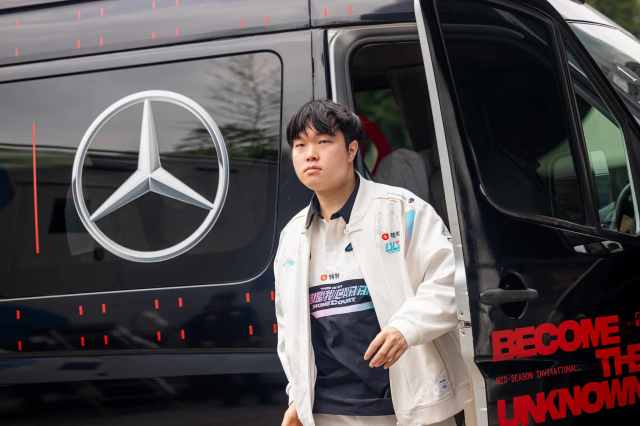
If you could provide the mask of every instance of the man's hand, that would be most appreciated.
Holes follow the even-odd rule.
[[[384,327],[372,341],[364,355],[365,360],[371,359],[369,366],[377,368],[384,365],[384,368],[387,369],[395,363],[408,348],[407,341],[400,331],[392,327]]]
[[[283,420],[281,424],[281,426],[302,426],[302,423],[300,421],[294,404],[291,404],[284,414]]]

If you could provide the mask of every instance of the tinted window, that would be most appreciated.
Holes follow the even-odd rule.
[[[571,148],[570,116],[561,83],[562,79],[550,30],[545,24],[527,15],[472,2],[454,1],[455,9],[448,9],[443,1],[443,27],[449,58],[457,88],[468,140],[471,144],[488,198],[501,207],[517,213],[550,216],[580,223],[585,221],[583,202]]]
[[[595,199],[600,221],[602,227],[627,233],[636,233],[636,225],[637,209],[633,197],[629,165],[624,136],[620,126],[576,61],[572,58],[570,62],[581,128],[586,146],[596,195]]]
[[[636,117],[640,116],[640,108],[638,104],[640,100],[640,44],[636,38],[618,29],[600,25],[595,25],[584,23],[571,23],[572,27],[580,40],[618,92],[627,103]]]
[[[278,56],[270,53],[252,54],[181,62],[0,84],[0,218],[0,275],[2,279],[0,294],[4,298],[222,283],[250,279],[267,265],[273,242],[278,153],[280,137],[281,65]],[[186,254],[166,262],[147,264],[125,261],[102,249],[86,231],[78,218],[71,195],[71,166],[79,143],[88,127],[101,112],[118,100],[133,93],[154,89],[168,90],[187,96],[205,108],[221,129],[230,155],[231,167],[230,187],[226,203],[216,225],[198,245]],[[96,222],[103,232],[121,245],[138,250],[157,250],[180,242],[199,226],[206,214],[203,209],[154,194],[147,194]],[[213,146],[201,123],[186,110],[172,104],[152,102],[162,166],[198,193],[213,201],[218,178],[217,159]],[[85,200],[91,213],[103,203],[137,168],[142,112],[140,103],[118,114],[101,129],[92,145],[83,170]]]

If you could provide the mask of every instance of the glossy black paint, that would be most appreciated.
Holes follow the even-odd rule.
[[[437,69],[436,78],[439,88],[448,147],[451,160],[464,254],[476,363],[486,381],[489,424],[498,426],[497,400],[509,401],[517,395],[530,395],[535,399],[536,393],[604,380],[601,363],[595,359],[593,350],[533,357],[495,362],[491,339],[492,332],[548,323],[558,324],[567,320],[577,320],[605,315],[619,315],[622,346],[640,342],[640,336],[635,318],[640,307],[639,275],[635,262],[640,251],[638,237],[605,231],[594,224],[586,227],[567,222],[522,214],[504,208],[489,196],[478,170],[472,141],[480,136],[474,132],[464,112],[467,100],[461,92],[456,75],[463,72],[454,65],[455,56],[448,46],[447,32],[431,31]],[[480,303],[480,294],[487,290],[502,289],[507,281],[515,281],[519,284],[537,291],[538,297],[524,304],[492,306]],[[548,417],[539,424],[600,425],[607,421],[635,422],[640,408],[636,405],[553,421]],[[463,13],[453,3],[423,1],[425,21],[429,28],[443,28],[454,23]],[[562,18],[545,2],[496,1],[484,3],[530,12],[554,24],[565,37],[571,37],[571,32],[563,32]],[[573,250],[576,245],[595,243],[609,239],[621,242],[625,251],[612,255],[585,255]],[[538,370],[565,365],[577,366],[577,372],[538,379],[535,375]],[[511,374],[532,373],[535,379],[516,380],[505,383],[501,380]],[[625,134],[633,156],[635,148],[635,129]],[[590,65],[590,78],[599,83],[601,79],[597,66]],[[616,110],[620,121],[625,123],[627,111]],[[481,70],[467,65],[466,71]],[[609,95],[604,84],[600,89]],[[611,100],[614,109],[619,104]],[[508,404],[509,419],[512,412]]]
[[[230,2],[214,0],[105,0],[84,2],[59,2],[48,7],[37,5],[15,9],[0,10],[0,37],[2,44],[0,51],[0,65],[97,54],[156,46],[178,44],[204,40],[292,30],[308,27],[308,8],[306,2],[297,0],[262,2],[260,7],[248,0]]]
[[[50,81],[48,102],[56,102],[55,89],[96,75],[106,82],[98,89],[107,89],[82,111],[63,119],[50,120],[49,132],[40,133],[38,141],[41,210],[41,254],[34,254],[33,214],[30,199],[31,140],[29,132],[9,138],[5,135],[1,162],[10,177],[23,168],[22,188],[2,192],[4,214],[22,199],[24,225],[4,229],[17,237],[4,239],[3,250],[21,244],[20,256],[28,263],[50,260],[49,273],[36,276],[25,269],[23,279],[13,280],[13,300],[0,301],[0,369],[1,399],[0,418],[9,424],[79,424],[91,419],[101,424],[150,422],[170,425],[188,419],[194,424],[278,424],[286,404],[284,376],[275,352],[276,335],[271,260],[278,240],[273,235],[309,200],[309,193],[300,185],[292,170],[288,146],[281,136],[283,123],[303,103],[312,98],[313,89],[310,51],[311,33],[300,31],[71,59],[2,67],[0,88],[46,87]],[[249,233],[260,216],[270,218],[256,228],[270,235],[261,255],[235,255],[216,265],[208,255],[159,276],[154,265],[137,265],[138,273],[92,276],[91,267],[58,265],[55,260],[73,256],[64,234],[85,232],[79,223],[70,223],[63,207],[48,195],[62,190],[64,200],[70,177],[70,162],[83,127],[81,116],[87,115],[88,125],[98,111],[126,92],[165,85],[173,79],[194,87],[190,97],[212,96],[213,104],[199,99],[220,122],[256,115],[240,113],[236,107],[253,108],[253,96],[244,89],[250,85],[233,80],[252,67],[233,70],[236,59],[253,55],[275,57],[276,71],[265,77],[277,87],[276,121],[257,126],[266,131],[248,151],[247,142],[229,146],[232,158],[232,192],[251,203],[271,198],[266,205],[251,208],[235,202],[228,204],[228,220],[249,220],[243,225],[218,228],[231,234],[218,240],[220,255],[233,253],[233,247]],[[121,119],[111,139],[125,145],[108,150],[110,142],[91,153],[88,173],[96,173],[94,185],[113,189],[118,183],[113,174],[128,173],[135,162],[139,116]],[[187,180],[192,168],[198,170],[191,184],[203,191],[215,182],[216,168],[206,166],[210,159],[204,151],[195,158],[178,154],[166,146],[161,159]],[[5,130],[34,119],[27,114],[37,96],[32,94],[11,104],[3,104],[8,113],[24,110],[9,120]],[[166,130],[170,145],[189,124],[175,112],[158,110],[158,123],[178,122]],[[213,64],[205,74],[226,86],[212,91],[184,72],[198,70],[197,64]],[[119,260],[97,248],[84,255],[89,264],[118,265]],[[228,141],[251,136],[237,127],[221,128]],[[251,167],[260,173],[259,180],[247,186],[238,183]],[[47,120],[65,111],[44,109],[37,115],[43,131]],[[93,91],[86,86],[82,93],[61,89],[56,98],[64,100]],[[177,212],[176,230],[186,225],[184,213]],[[208,278],[201,273],[204,267],[214,267],[215,272]],[[153,281],[162,283],[161,289],[141,288]],[[235,282],[223,279],[231,270],[238,274]],[[143,78],[117,79],[129,71]],[[185,274],[196,274],[187,280],[178,279]],[[179,64],[188,65],[186,69],[176,73]],[[168,206],[155,205],[158,214]],[[52,279],[61,285],[48,288]],[[271,69],[262,62],[262,73]],[[70,131],[76,136],[59,137]],[[233,96],[221,96],[236,89]],[[264,107],[267,93],[261,94]],[[111,289],[102,285],[111,280]]]

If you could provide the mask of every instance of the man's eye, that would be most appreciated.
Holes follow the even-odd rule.
[[[332,141],[324,139],[322,141],[321,139],[319,143],[329,143]]]

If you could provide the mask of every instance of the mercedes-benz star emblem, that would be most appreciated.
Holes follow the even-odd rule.
[[[75,156],[72,173],[72,191],[75,207],[83,224],[92,237],[102,246],[113,254],[125,259],[138,262],[160,262],[183,254],[200,242],[213,227],[220,214],[226,198],[229,182],[229,158],[221,132],[212,118],[205,109],[188,97],[168,91],[146,91],[133,94],[121,99],[110,106],[97,117],[85,133]],[[172,198],[208,211],[207,216],[197,229],[186,239],[168,248],[154,251],[142,251],[130,249],[117,243],[104,234],[95,223],[101,219],[149,192]],[[157,134],[152,109],[152,102],[164,102],[174,104],[187,110],[198,118],[209,134],[217,155],[218,165],[218,178],[217,191],[213,202],[196,192],[162,167],[158,145]],[[143,102],[143,112],[138,157],[137,170],[100,205],[93,213],[89,213],[84,199],[82,178],[85,159],[92,141],[103,126],[119,113],[132,106]]]

